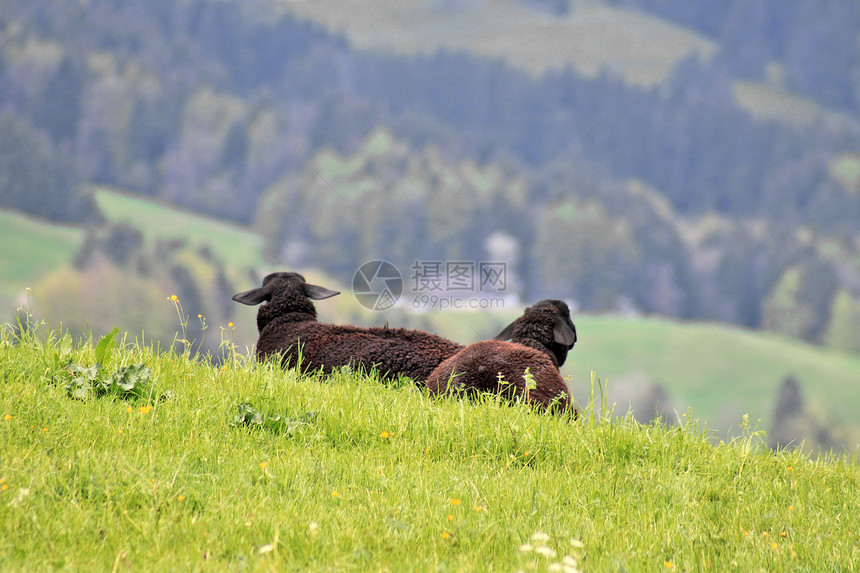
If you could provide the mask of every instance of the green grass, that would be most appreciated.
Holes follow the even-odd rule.
[[[771,454],[759,448],[754,434],[729,444],[711,445],[694,424],[675,429],[586,416],[574,424],[489,400],[474,402],[431,398],[411,384],[386,387],[373,378],[343,372],[326,378],[305,377],[238,359],[221,368],[170,353],[159,354],[127,344],[112,354],[106,370],[143,361],[153,372],[157,396],[168,389],[173,395],[167,400],[73,399],[50,381],[65,352],[82,366],[95,362],[93,344],[73,345],[57,336],[45,343],[14,339],[5,329],[0,336],[0,540],[0,568],[6,572],[61,569],[96,571],[139,570],[177,571],[372,570],[545,571],[569,555],[581,571],[737,571],[856,570],[860,567],[860,467],[836,459],[809,461],[796,453]],[[240,403],[248,401],[265,413],[309,421],[285,431],[230,426]],[[538,532],[546,533],[554,558],[520,548]]]
[[[19,214],[0,210],[0,293],[13,297],[34,281],[60,266],[69,262],[77,251],[84,237],[84,231],[78,228],[56,225]]]
[[[208,246],[219,259],[229,266],[245,268],[255,268],[263,265],[262,254],[263,239],[260,235],[248,229],[232,225],[224,221],[180,210],[174,206],[109,190],[101,187],[94,194],[97,203],[108,219],[114,222],[126,222],[140,230],[148,241],[159,239],[183,239],[195,246]]]

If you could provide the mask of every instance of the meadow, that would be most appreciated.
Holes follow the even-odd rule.
[[[94,197],[100,209],[108,220],[114,223],[126,223],[143,232],[146,240],[165,239],[185,240],[195,247],[207,246],[227,265],[245,269],[263,266],[262,251],[263,238],[256,233],[245,228],[220,220],[183,210],[179,207],[124,193],[114,189],[100,188],[94,192]]]
[[[728,443],[711,444],[695,420],[672,427],[595,414],[596,407],[606,408],[597,377],[575,423],[537,413],[520,404],[506,405],[492,396],[476,401],[432,398],[409,381],[384,386],[375,375],[344,370],[328,377],[303,375],[246,359],[231,346],[230,330],[222,332],[230,360],[221,366],[177,348],[157,351],[122,340],[75,341],[60,332],[19,335],[7,324],[0,335],[0,567],[4,571],[60,570],[257,571],[302,570],[455,571],[848,571],[860,568],[860,468],[853,461],[829,457],[810,459],[796,452],[769,453],[751,428]]]
[[[0,295],[12,298],[18,295],[28,285],[28,281],[70,261],[83,241],[84,230],[74,227],[56,225],[28,217],[14,212],[0,210]]]

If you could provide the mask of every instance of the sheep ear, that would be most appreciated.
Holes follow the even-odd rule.
[[[305,293],[308,298],[315,300],[320,300],[329,298],[340,294],[340,292],[331,290],[321,286],[310,284],[305,284]]]
[[[555,342],[569,347],[569,348],[573,346],[577,340],[575,327],[572,323],[568,323],[563,317],[557,316],[554,320],[553,334]]]
[[[271,301],[271,290],[264,286],[265,287],[256,288],[243,292],[237,294],[232,297],[232,300],[250,306],[257,305],[265,301]]]
[[[505,327],[499,334],[494,337],[495,340],[502,340],[502,341],[511,339],[515,323],[512,323]]]

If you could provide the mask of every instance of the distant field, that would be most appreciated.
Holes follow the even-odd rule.
[[[59,226],[12,212],[0,211],[0,293],[11,298],[18,295],[20,291],[51,270],[70,261],[78,249],[84,237],[84,231],[78,228]]]
[[[678,61],[692,53],[709,57],[717,51],[717,45],[693,32],[639,12],[602,6],[582,6],[563,18],[532,9],[512,0],[477,0],[466,2],[404,2],[400,0],[383,0],[371,2],[344,2],[337,0],[315,0],[311,2],[283,2],[283,9],[343,32],[359,48],[392,50],[398,53],[432,53],[442,48],[468,50],[480,55],[503,58],[513,64],[536,73],[571,65],[583,74],[595,75],[604,67],[620,73],[627,81],[642,85],[653,85],[664,79]]]
[[[404,2],[397,0],[361,1],[315,0],[311,2],[284,0],[282,9],[344,33],[358,49],[387,50],[402,54],[433,53],[441,49],[465,50],[480,55],[501,58],[513,65],[537,74],[569,65],[586,76],[594,76],[604,69],[613,71],[634,85],[653,86],[666,79],[680,60],[694,53],[708,59],[718,52],[719,45],[694,31],[645,13],[593,3],[576,8],[569,15],[558,17],[528,7],[515,0],[495,0]],[[738,81],[732,86],[737,103],[758,118],[783,121],[802,128],[821,120],[836,126],[850,124],[857,128],[857,122],[792,93],[763,83]]]
[[[836,127],[840,126],[858,128],[858,122],[851,117],[833,112],[811,100],[790,93],[782,89],[776,88],[763,83],[751,82],[736,82],[733,88],[734,95],[739,104],[758,118],[784,121],[799,127],[804,127],[820,122]]]
[[[245,268],[262,266],[262,237],[250,231],[216,219],[181,210],[173,206],[138,197],[127,195],[102,188],[95,192],[95,200],[108,219],[117,222],[126,222],[139,229],[149,241],[156,239],[185,239],[191,244],[197,246],[207,245],[215,254],[229,266]]]
[[[591,369],[609,382],[610,400],[615,385],[644,379],[663,383],[681,407],[691,405],[693,417],[709,421],[710,425],[721,428],[738,423],[742,414],[748,413],[752,421],[762,417],[768,427],[779,385],[790,375],[797,379],[808,402],[819,405],[837,421],[860,424],[860,356],[836,352],[770,333],[749,331],[727,325],[684,323],[655,318],[633,319],[589,316],[578,318],[576,322],[580,339],[565,370],[575,374],[574,389],[581,392],[587,387]]]

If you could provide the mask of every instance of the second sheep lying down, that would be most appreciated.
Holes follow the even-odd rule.
[[[511,398],[518,397],[545,408],[576,414],[567,385],[558,371],[577,339],[575,328],[567,305],[560,300],[548,299],[539,302],[525,310],[522,316],[509,325],[494,339],[472,344],[441,363],[427,378],[427,387],[432,394],[461,391],[467,394],[479,392],[499,392]],[[528,368],[535,386],[526,391],[525,373]]]
[[[362,367],[368,371],[374,366],[384,378],[396,378],[403,375],[422,382],[439,363],[461,350],[463,346],[438,336],[417,330],[382,327],[364,328],[348,325],[334,325],[317,322],[315,307],[311,300],[322,300],[339,294],[339,292],[307,283],[301,274],[289,272],[278,272],[266,276],[261,287],[233,295],[233,300],[248,305],[258,305],[257,322],[259,333],[256,355],[263,360],[280,354],[283,366],[295,367],[301,354],[301,366],[304,371],[315,371],[321,368],[328,374],[335,368],[349,365]]]

